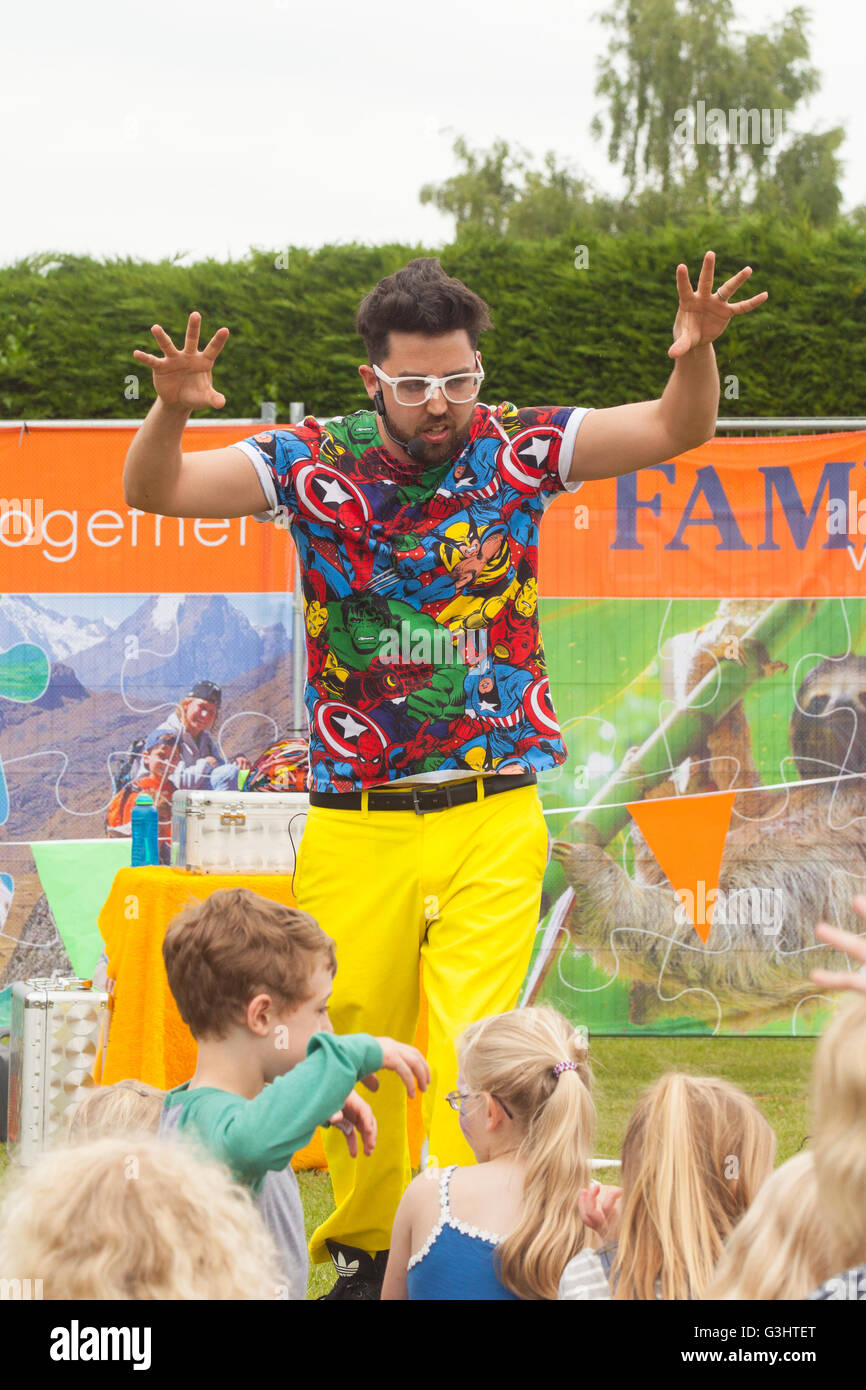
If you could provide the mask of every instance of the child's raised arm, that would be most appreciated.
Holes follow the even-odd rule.
[[[382,1048],[383,1060],[379,1069],[387,1069],[395,1071],[403,1082],[410,1097],[414,1097],[416,1093],[416,1079],[421,1091],[427,1090],[430,1080],[430,1070],[425,1058],[415,1047],[386,1036],[376,1037],[376,1041]],[[370,1090],[378,1090],[379,1080],[372,1074],[362,1078],[362,1083]]]
[[[321,1032],[311,1037],[305,1059],[268,1085],[255,1098],[227,1097],[226,1092],[202,1093],[198,1118],[191,1123],[209,1132],[209,1147],[219,1154],[241,1180],[250,1181],[264,1176],[268,1171],[285,1169],[294,1154],[310,1142],[317,1127],[327,1123],[345,1104],[360,1077],[381,1066],[382,1048],[377,1040],[368,1034],[338,1035]]]

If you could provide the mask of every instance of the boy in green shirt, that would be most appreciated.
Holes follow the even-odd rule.
[[[334,945],[310,915],[242,889],[217,891],[177,916],[165,936],[163,953],[170,987],[182,1017],[198,1043],[197,1067],[192,1080],[168,1092],[160,1119],[160,1133],[187,1132],[226,1163],[236,1178],[248,1185],[280,1251],[290,1299],[305,1298],[308,1264],[301,1202],[290,1158],[310,1142],[318,1125],[337,1124],[344,1130],[353,1157],[358,1151],[357,1129],[368,1157],[376,1142],[376,1125],[370,1106],[353,1089],[359,1079],[371,1090],[379,1087],[374,1072],[385,1067],[398,1073],[411,1096],[430,1082],[428,1065],[418,1049],[389,1038],[366,1034],[334,1035],[327,1010],[336,964]]]

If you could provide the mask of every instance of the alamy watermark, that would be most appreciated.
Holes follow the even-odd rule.
[[[54,1361],[124,1361],[133,1363],[133,1370],[148,1370],[151,1365],[151,1329],[147,1326],[83,1326],[74,1318],[68,1327],[61,1325],[52,1329],[49,1356]]]
[[[695,891],[688,889],[674,890],[677,901],[675,920],[678,926],[760,926],[765,934],[775,935],[781,927],[784,915],[784,897],[782,889],[758,886],[728,891],[721,889],[707,889],[705,881],[698,880]]]
[[[829,496],[826,503],[827,517],[827,534],[832,535],[847,535],[851,534],[866,535],[866,497],[861,498],[855,490],[849,490],[847,502],[842,498]]]
[[[726,111],[715,107],[708,108],[705,100],[699,99],[693,107],[678,108],[674,114],[675,125],[673,138],[679,145],[773,145],[784,131],[784,113],[783,109],[755,108],[732,108]]]
[[[434,629],[416,628],[407,620],[402,620],[399,629],[383,628],[380,633],[379,661],[384,664],[407,665],[417,664],[438,666],[454,664],[471,665],[484,660],[487,654],[487,629],[468,630],[461,628],[454,631],[438,623]]]
[[[38,544],[42,540],[45,515],[43,498],[10,498],[0,497],[0,539],[4,545],[15,547]]]
[[[43,1299],[43,1280],[39,1278],[0,1278],[0,1301],[30,1301]]]

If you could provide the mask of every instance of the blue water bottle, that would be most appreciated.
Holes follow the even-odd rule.
[[[131,814],[132,844],[131,863],[133,867],[159,865],[158,822],[158,813],[152,797],[146,793],[139,793]]]

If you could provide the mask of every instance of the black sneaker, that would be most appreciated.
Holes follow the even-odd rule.
[[[337,1271],[338,1278],[331,1290],[318,1301],[354,1300],[375,1301],[380,1299],[388,1255],[388,1250],[373,1254],[326,1239],[325,1243]]]

